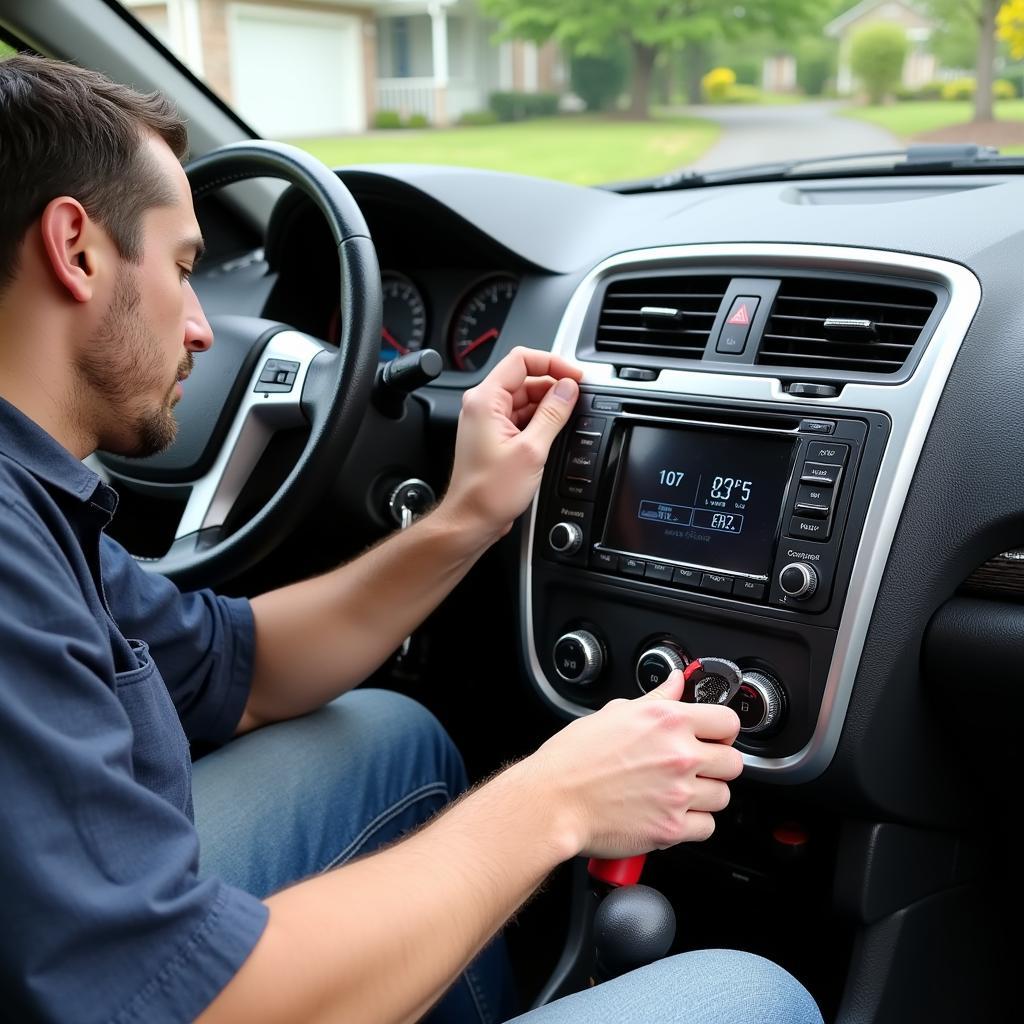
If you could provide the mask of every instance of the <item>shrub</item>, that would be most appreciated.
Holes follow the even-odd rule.
[[[385,110],[377,110],[374,115],[372,123],[374,128],[381,129],[398,129],[402,127],[401,115],[397,111]]]
[[[573,92],[583,100],[588,110],[595,111],[605,110],[612,106],[625,87],[628,57],[625,47],[619,47],[617,51],[604,56],[573,56],[570,65],[570,81]]]
[[[490,109],[496,114],[499,120],[505,122],[522,120],[534,117],[554,116],[558,111],[558,95],[552,93],[492,92],[489,98]]]
[[[762,91],[754,86],[738,83],[731,86],[726,93],[723,102],[730,103],[756,103],[760,102],[762,98]]]
[[[894,87],[899,83],[907,50],[907,39],[903,29],[893,24],[876,23],[860,30],[854,35],[851,46],[851,69],[862,82],[873,104],[881,103]]]
[[[795,49],[797,64],[797,84],[804,94],[811,96],[822,96],[836,74],[837,56],[837,47],[832,40],[809,38],[798,40]]]
[[[993,82],[993,97],[997,100],[1007,100],[1017,98],[1017,90],[1013,82],[1001,77]]]
[[[458,119],[458,124],[466,126],[484,126],[493,125],[498,123],[498,117],[492,110],[465,111]]]
[[[706,99],[711,102],[725,102],[729,92],[736,84],[736,76],[730,68],[719,67],[713,69],[703,76],[701,80],[702,91]]]
[[[735,75],[736,85],[759,86],[762,80],[763,60],[755,56],[740,56],[731,60],[730,66]]]
[[[430,122],[426,115],[419,113],[412,113],[406,120],[405,127],[410,128],[426,128],[430,126]]]
[[[942,99],[949,101],[964,101],[973,99],[975,92],[975,80],[971,78],[962,78],[946,82],[942,89]]]

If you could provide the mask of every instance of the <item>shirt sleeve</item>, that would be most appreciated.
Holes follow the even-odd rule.
[[[160,1024],[193,1020],[217,996],[252,951],[266,924],[268,910],[257,899],[216,879],[198,880],[198,838],[185,814],[136,781],[132,769],[133,728],[115,691],[108,628],[89,613],[70,565],[30,516],[0,500],[0,775],[5,789],[0,804],[0,880],[0,988],[4,1019],[102,1024]]]
[[[251,689],[253,668],[254,628],[252,611],[247,599],[219,596],[209,590],[181,593],[169,579],[145,571],[120,544],[104,534],[100,550],[105,592],[114,619],[123,635],[146,641],[168,689],[189,741],[219,745],[231,738],[239,722]]]

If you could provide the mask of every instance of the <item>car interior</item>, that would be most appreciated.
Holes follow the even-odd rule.
[[[346,561],[425,511],[447,486],[462,395],[515,345],[549,350],[576,362],[585,374],[574,418],[554,446],[533,507],[366,685],[396,689],[427,705],[451,732],[475,781],[531,751],[563,725],[617,697],[636,697],[695,659],[725,657],[743,672],[735,698],[745,769],[711,839],[650,854],[642,880],[667,896],[678,919],[673,949],[747,949],[780,963],[809,988],[829,1023],[1005,1020],[1012,976],[1013,737],[999,703],[1024,681],[1024,480],[1018,464],[1024,432],[1024,179],[1014,161],[974,161],[961,152],[868,169],[828,164],[597,188],[468,168],[392,164],[328,168],[276,144],[259,145],[251,129],[114,0],[0,1],[0,34],[11,46],[88,65],[140,89],[165,91],[189,122],[196,209],[208,250],[193,280],[218,341],[198,362],[177,414],[183,431],[173,449],[145,461],[100,454],[92,461],[122,495],[112,532],[133,554],[182,585],[251,596]],[[580,862],[563,865],[506,929],[525,1010],[587,984],[594,886]]]

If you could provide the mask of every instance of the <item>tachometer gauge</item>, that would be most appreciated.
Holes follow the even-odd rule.
[[[399,273],[389,271],[382,274],[383,309],[380,359],[386,361],[422,348],[426,338],[427,321],[425,303],[419,290],[410,279]]]
[[[486,279],[474,286],[460,304],[453,319],[449,339],[452,360],[458,369],[464,371],[474,371],[483,367],[489,359],[500,334],[518,287],[518,282],[513,278],[505,276],[497,276]]]

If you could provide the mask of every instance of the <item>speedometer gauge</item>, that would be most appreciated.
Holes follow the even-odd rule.
[[[390,271],[382,273],[382,288],[383,306],[380,359],[386,361],[422,348],[426,338],[427,321],[425,303],[419,290],[409,278],[395,272]]]
[[[513,278],[505,276],[497,276],[486,279],[474,286],[459,306],[453,319],[449,337],[452,359],[458,369],[464,371],[474,371],[483,367],[489,360],[502,329],[518,287],[518,282]]]

